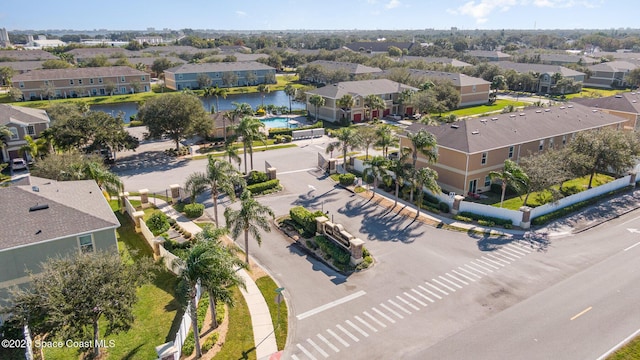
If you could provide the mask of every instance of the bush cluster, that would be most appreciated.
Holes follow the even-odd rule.
[[[203,353],[205,353],[209,351],[217,342],[219,337],[219,333],[215,332],[205,340],[201,347]]]
[[[186,216],[191,219],[196,218],[202,216],[205,208],[204,204],[196,203],[191,203],[193,204],[188,204],[184,206],[183,210]]]
[[[138,120],[131,120],[129,123],[129,127],[136,127],[143,126],[143,122]]]
[[[293,138],[291,135],[277,135],[275,136],[274,137],[274,142],[277,144],[284,143],[288,143],[292,142]]]
[[[355,180],[355,175],[351,173],[347,173],[345,174],[340,174],[338,178],[339,180],[340,185],[347,186],[353,185],[353,184]]]
[[[304,229],[304,233],[300,235],[305,237],[309,237],[315,235],[317,228],[317,224],[314,218],[325,215],[320,211],[312,212],[301,206],[298,206],[291,208],[289,213],[292,220],[302,227]]]
[[[262,172],[257,170],[254,170],[250,171],[247,177],[247,185],[251,185],[268,181],[268,175],[264,172]]]
[[[157,210],[147,219],[145,223],[154,236],[161,234],[168,230],[170,226],[167,216],[163,213],[161,211]]]
[[[208,295],[205,292],[198,303],[197,310],[197,316],[198,330],[202,329],[204,322],[209,303]],[[187,356],[192,354],[195,349],[195,343],[193,329],[191,329],[188,334],[182,347],[182,354]]]
[[[272,189],[276,189],[280,187],[279,180],[280,179],[273,179],[265,182],[255,184],[246,186],[248,187],[245,188],[250,191],[252,195],[261,194],[266,192]]]
[[[166,149],[165,148],[164,153],[170,156],[185,156],[189,154],[189,148],[185,146],[181,146],[177,152],[175,148]]]
[[[334,259],[334,263],[345,266],[348,265],[350,259],[350,255],[348,251],[333,241],[329,239],[324,236],[316,236],[315,241],[321,251],[330,257]]]
[[[470,218],[477,221],[480,225],[487,226],[493,226],[497,225],[502,226],[508,225],[511,226],[513,225],[511,220],[482,215],[469,212],[459,212],[459,216]]]

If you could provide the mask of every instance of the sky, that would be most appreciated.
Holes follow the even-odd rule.
[[[102,29],[115,30],[178,29],[254,30],[352,30],[449,29],[454,26],[460,29],[595,29],[640,28],[637,8],[638,0],[285,0],[153,0],[127,0],[87,1],[72,0],[54,1],[34,0],[29,2],[7,0],[0,8],[0,27],[9,30],[36,30],[59,29],[87,30]]]

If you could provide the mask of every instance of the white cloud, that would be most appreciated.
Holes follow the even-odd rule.
[[[384,6],[388,9],[392,9],[397,7],[401,5],[400,1],[398,0],[391,0]]]
[[[454,9],[447,9],[447,12],[454,15],[462,15],[469,16],[475,19],[478,24],[487,22],[490,15],[495,12],[505,12],[516,6],[525,6],[530,5],[543,8],[559,8],[582,7],[592,8],[601,6],[604,0],[471,0]]]
[[[238,17],[246,17],[247,15],[247,13],[243,11],[238,10],[238,11],[235,12]]]
[[[601,0],[533,0],[532,4],[537,7],[560,8],[581,7],[592,8],[599,7],[604,2]]]

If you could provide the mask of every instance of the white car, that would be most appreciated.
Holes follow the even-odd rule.
[[[22,170],[27,169],[27,164],[25,160],[21,158],[15,158],[11,160],[11,166],[14,171],[17,170]]]

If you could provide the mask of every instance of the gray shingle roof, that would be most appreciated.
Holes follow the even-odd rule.
[[[580,72],[558,65],[539,64],[527,63],[517,63],[509,61],[499,61],[495,65],[503,69],[509,69],[514,70],[519,73],[536,72],[540,74],[547,74],[552,75],[555,73],[559,73],[566,77],[572,77],[576,76],[585,75],[584,73]]]
[[[38,69],[42,69],[42,63],[45,61],[15,61],[13,62],[0,62],[0,68],[5,67],[9,67],[17,72],[21,72]]]
[[[0,105],[0,125],[6,125],[10,123],[17,124],[30,124],[49,123],[50,119],[45,110],[1,104]]]
[[[583,105],[595,108],[599,108],[618,111],[637,114],[640,114],[640,93],[632,92],[634,93],[627,92],[619,95],[599,98],[574,98],[572,101]]]
[[[42,50],[0,50],[0,57],[5,57],[13,59],[16,61],[23,61],[27,60],[31,61],[42,60],[55,59],[59,59],[58,57],[46,51]]]
[[[570,103],[564,106],[548,108],[529,107],[518,113],[511,113],[495,115],[456,122],[457,128],[452,127],[451,125],[429,126],[417,123],[411,125],[405,129],[409,132],[416,132],[423,128],[436,136],[438,146],[452,149],[471,154],[548,138],[625,122],[626,119],[601,112],[580,104]]]
[[[137,70],[127,66],[112,66],[108,67],[93,67],[81,68],[53,69],[35,70],[16,75],[12,78],[12,82],[45,80],[66,79],[93,77],[131,76],[145,76],[148,74],[143,71]]]
[[[622,72],[629,71],[638,68],[638,65],[627,61],[610,61],[612,62],[607,62],[599,64],[589,66],[588,69],[595,71],[601,71]]]
[[[491,83],[481,78],[472,77],[464,74],[458,73],[452,73],[440,71],[434,71],[414,69],[407,69],[412,77],[425,77],[434,79],[447,80],[452,82],[456,86],[467,86],[489,84]]]
[[[320,60],[316,60],[303,66],[312,65],[317,65],[322,67],[328,70],[334,71],[339,70],[344,70],[353,75],[374,73],[378,73],[382,72],[382,69],[375,67],[371,67],[360,64],[355,63],[343,62]]]
[[[192,64],[185,64],[165,70],[165,72],[178,74],[179,73],[196,73],[219,72],[238,71],[261,70],[276,70],[271,67],[257,62],[249,61],[247,62],[224,62],[214,63]]]
[[[411,56],[404,56],[399,59],[400,62],[415,61],[423,61],[427,63],[437,63],[445,65],[451,65],[455,67],[461,67],[472,66],[474,65],[455,59],[448,58],[442,57],[433,57]]]
[[[507,59],[511,57],[511,55],[504,53],[500,51],[475,50],[474,50],[468,50],[466,51],[468,55],[480,58],[492,58]]]
[[[389,47],[396,47],[400,49],[405,49],[409,50],[415,44],[411,42],[401,42],[379,41],[372,41],[370,42],[356,42],[345,44],[344,47],[348,49],[353,51],[358,52],[362,49],[365,51],[376,52],[387,52]]]
[[[14,186],[0,189],[0,217],[3,223],[3,229],[0,233],[0,251],[18,246],[23,246],[49,240],[97,231],[103,229],[116,228],[121,225],[94,180],[79,181],[59,182],[51,181],[47,184],[38,185],[38,191],[34,191],[31,186]],[[30,207],[47,204],[48,208],[30,212]]]
[[[82,59],[90,58],[98,56],[114,57],[122,57],[120,56],[130,57],[139,56],[139,52],[131,51],[123,48],[117,47],[107,47],[103,48],[97,47],[95,48],[78,48],[70,50],[66,53],[72,54],[76,58],[84,58]]]
[[[309,94],[317,94],[329,98],[337,99],[346,94],[365,96],[373,94],[377,95],[399,93],[406,89],[415,90],[419,89],[386,79],[376,79],[374,80],[351,81],[332,84],[306,92]]]

